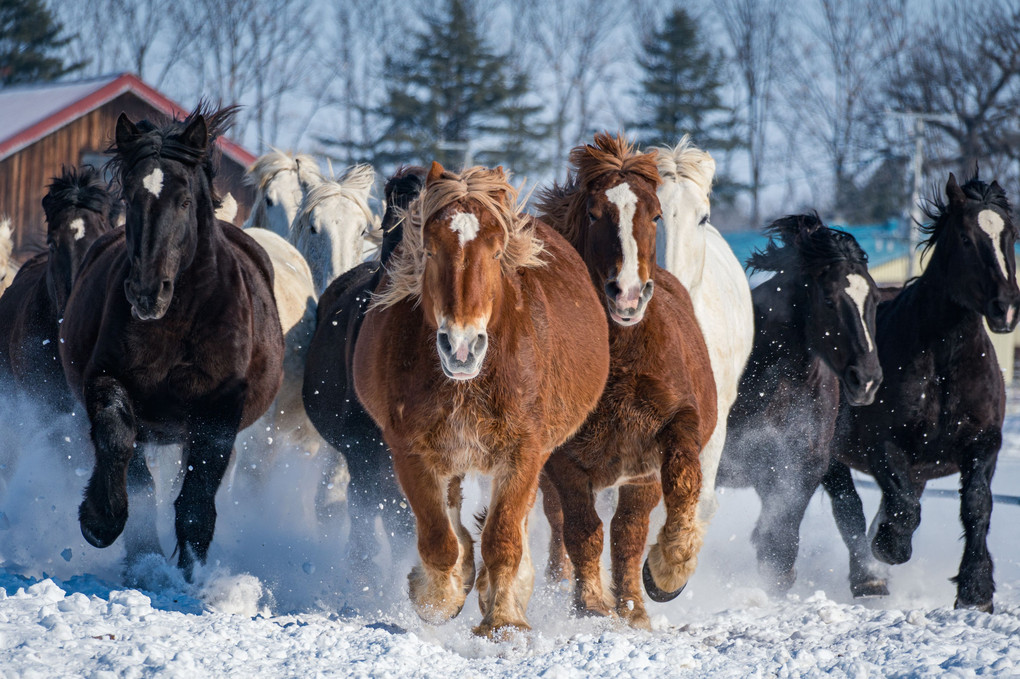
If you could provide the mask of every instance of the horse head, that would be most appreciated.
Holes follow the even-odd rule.
[[[517,304],[518,268],[540,266],[543,244],[535,238],[532,220],[523,214],[517,191],[510,185],[502,168],[491,169],[476,167],[457,173],[450,172],[434,161],[426,178],[424,188],[405,214],[404,238],[389,267],[390,284],[376,297],[375,305],[385,307],[409,297],[421,306],[425,322],[436,334],[436,348],[444,374],[454,380],[470,380],[480,373],[489,345],[489,334],[502,324],[507,296],[512,296],[511,305]]]
[[[327,179],[309,189],[305,195],[291,234],[291,241],[305,257],[312,271],[317,290],[321,293],[330,282],[362,261],[365,235],[372,227],[374,219],[367,202],[376,176],[370,165],[357,165],[350,168],[337,180]]]
[[[808,353],[819,358],[838,376],[847,399],[853,405],[869,405],[873,400],[883,378],[875,343],[875,319],[879,299],[876,286],[868,271],[866,255],[851,234],[826,227],[816,215],[795,215],[779,219],[766,229],[774,238],[764,252],[757,252],[750,260],[752,268],[792,273],[792,313],[803,319],[804,340]],[[785,246],[779,247],[774,241],[777,236]]]
[[[691,141],[689,135],[685,135],[675,147],[657,147],[657,167],[662,180],[657,192],[662,210],[662,222],[665,238],[665,250],[664,257],[667,269],[673,273],[689,290],[701,281],[704,270],[707,244],[706,231],[710,217],[710,204],[709,197],[716,167],[714,159],[706,152],[695,147]]]
[[[211,153],[214,140],[229,124],[236,112],[235,106],[207,114],[201,106],[183,121],[176,120],[159,127],[145,120],[136,125],[123,114],[117,120],[113,163],[118,171],[127,207],[125,229],[128,264],[125,292],[135,318],[139,320],[158,320],[165,315],[173,298],[174,286],[196,257],[201,229],[215,226],[212,158]]]
[[[593,144],[575,147],[570,153],[571,175],[564,187],[555,186],[543,193],[539,208],[580,253],[590,271],[596,290],[603,290],[609,316],[617,325],[630,326],[641,321],[653,291],[656,266],[655,235],[661,212],[656,190],[661,182],[656,166],[656,152],[637,153],[623,137],[598,133]]]
[[[949,293],[955,302],[984,316],[991,330],[998,333],[1010,332],[1017,326],[1020,297],[1016,275],[1015,248],[1017,230],[1012,220],[1011,208],[1005,193],[995,180],[990,185],[974,177],[961,187],[951,172],[946,187],[948,205],[932,200],[925,211],[935,221],[923,230],[930,234],[925,250],[936,245],[931,266],[937,261],[941,277],[950,282]]]
[[[274,149],[259,157],[246,172],[246,180],[256,188],[256,196],[252,211],[245,228],[256,227],[269,229],[284,238],[289,238],[304,197],[309,190],[323,181],[315,159],[306,154],[291,154]]]
[[[112,204],[111,197],[98,171],[87,164],[80,170],[73,168],[63,168],[60,176],[52,179],[42,203],[47,222],[47,287],[58,313],[62,313],[80,264],[91,244],[101,235],[109,230],[109,217]]]

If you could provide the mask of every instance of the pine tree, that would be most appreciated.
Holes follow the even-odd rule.
[[[637,61],[643,72],[640,90],[636,93],[642,117],[630,124],[646,144],[673,145],[687,132],[699,147],[711,151],[730,150],[740,143],[734,133],[735,119],[732,110],[723,104],[721,91],[724,83],[725,63],[724,56],[703,45],[699,25],[685,10],[677,7],[666,19],[662,27],[646,39]],[[718,178],[716,191],[724,197],[731,193],[735,186],[724,178]]]
[[[41,0],[0,0],[0,87],[19,83],[54,80],[83,67],[83,63],[65,65],[58,53],[70,41],[71,37],[61,37],[63,27],[57,22]]]
[[[439,11],[425,17],[426,27],[413,35],[410,49],[404,58],[387,58],[385,68],[387,96],[384,103],[376,112],[387,124],[371,155],[377,164],[436,160],[452,168],[459,168],[470,154],[473,162],[492,165],[502,163],[521,172],[527,168],[530,144],[547,134],[533,120],[540,107],[527,104],[530,88],[527,76],[512,69],[505,56],[495,53],[485,41],[472,0],[447,0]]]

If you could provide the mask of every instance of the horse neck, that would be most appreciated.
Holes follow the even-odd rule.
[[[380,253],[380,262],[386,264],[389,260],[397,246],[401,242],[403,235],[403,223],[401,222],[383,234],[383,238]]]
[[[808,302],[807,288],[801,275],[778,274],[754,289],[753,296],[756,329],[752,357],[747,365],[760,364],[762,368],[772,365],[779,366],[785,374],[806,378],[816,370],[821,360],[809,350],[805,319]]]
[[[941,253],[937,244],[928,265],[919,277],[904,290],[896,299],[897,308],[907,310],[899,312],[909,314],[912,319],[910,323],[919,329],[915,336],[925,339],[927,343],[940,342],[952,332],[981,325],[982,315],[966,307],[955,300],[953,296],[953,281],[947,280],[945,272],[945,259],[951,253]]]
[[[696,288],[703,278],[706,255],[707,237],[705,231],[690,214],[684,214],[684,208],[677,189],[663,207],[663,221],[665,245],[664,254],[665,267],[690,291]]]

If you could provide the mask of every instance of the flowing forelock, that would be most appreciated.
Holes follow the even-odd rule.
[[[594,144],[579,145],[572,150],[569,157],[571,167],[565,184],[554,183],[552,187],[539,192],[537,206],[541,217],[555,228],[570,242],[576,245],[586,223],[588,193],[593,183],[609,174],[621,174],[626,181],[636,180],[648,182],[653,193],[662,181],[656,163],[656,151],[641,153],[621,134],[614,136],[606,132],[595,134]]]
[[[401,217],[404,223],[403,238],[388,267],[389,284],[373,298],[373,306],[385,308],[407,298],[420,303],[426,258],[423,229],[424,225],[448,206],[459,201],[473,201],[494,217],[504,232],[504,254],[500,261],[504,275],[513,275],[517,268],[531,268],[543,265],[544,244],[535,236],[534,221],[523,212],[524,204],[517,191],[502,172],[481,167],[473,167],[458,173],[444,171],[440,178],[425,186]]]
[[[695,184],[698,188],[707,198],[710,194],[714,175],[715,161],[709,153],[696,147],[688,134],[685,134],[674,147],[652,147],[657,153],[657,168],[662,179],[688,180]]]
[[[866,254],[852,235],[844,231],[825,226],[816,214],[786,216],[770,224],[764,231],[771,237],[764,250],[756,250],[747,261],[747,266],[753,271],[812,273],[839,262],[850,262],[866,268],[868,259]]]

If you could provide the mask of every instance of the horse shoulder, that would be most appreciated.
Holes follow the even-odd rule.
[[[234,253],[241,255],[251,264],[255,266],[258,273],[267,284],[270,291],[272,291],[275,277],[272,260],[265,248],[247,232],[227,222],[219,222],[219,228],[231,245]],[[238,262],[243,261],[239,256]]]

